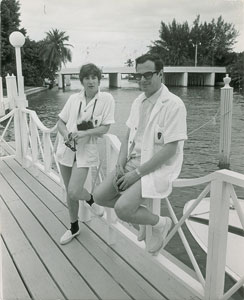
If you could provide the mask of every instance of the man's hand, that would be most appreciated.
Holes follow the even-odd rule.
[[[135,172],[137,171],[133,170],[125,174],[116,181],[117,185],[119,189],[119,190],[123,191],[130,187],[133,184],[139,179],[140,179],[140,176]]]
[[[124,175],[125,173],[124,174],[124,169],[122,165],[119,163],[116,165],[116,174],[115,175],[117,179],[118,179]]]

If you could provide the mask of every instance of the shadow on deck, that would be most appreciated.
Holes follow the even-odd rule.
[[[69,226],[68,216],[66,204],[62,200],[62,188],[43,173],[23,168],[13,157],[0,161],[0,185],[1,219],[2,226],[1,235],[2,261],[2,299],[87,299],[172,299],[198,299],[166,273],[162,273],[162,271],[146,252],[128,242],[126,238],[121,235],[117,236],[117,242],[112,247],[106,243],[106,226],[103,219],[93,217],[91,221],[81,224],[81,234],[69,244],[61,246],[59,242],[60,237]]]

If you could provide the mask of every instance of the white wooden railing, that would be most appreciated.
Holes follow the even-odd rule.
[[[165,241],[164,248],[177,232],[178,232],[185,249],[194,268],[196,277],[192,277],[177,264],[173,263],[163,252],[156,256],[150,258],[158,262],[158,264],[172,276],[185,285],[197,296],[201,299],[222,300],[228,299],[234,292],[244,285],[244,277],[239,280],[231,289],[224,294],[224,284],[228,227],[228,219],[230,199],[236,210],[240,220],[243,229],[244,231],[244,215],[239,203],[244,200],[238,199],[235,192],[234,185],[244,189],[244,175],[227,170],[219,170],[204,177],[192,179],[178,179],[172,185],[179,188],[196,186],[197,185],[205,185],[203,190],[191,206],[179,220],[177,218],[170,201],[166,199],[167,206],[171,217],[174,223],[174,227],[170,232]],[[34,111],[23,108],[15,108],[8,114],[0,119],[0,125],[3,121],[7,123],[0,137],[1,144],[11,152],[11,156],[15,155],[25,168],[33,168],[43,172],[62,185],[62,181],[59,175],[59,167],[56,159],[55,150],[55,138],[57,130],[56,126],[50,129],[44,126]],[[203,276],[197,261],[185,236],[182,227],[194,209],[209,193],[210,195],[210,214],[208,234],[208,251],[206,261],[206,277]],[[144,250],[145,246],[144,242],[138,242],[136,236],[121,222],[117,218],[113,209],[105,208],[106,213],[103,218],[107,224],[107,242],[110,244],[116,243],[116,233],[119,232],[127,237],[128,240]],[[104,137],[106,150],[105,165],[106,173],[114,169],[119,151],[120,145],[119,139],[115,136],[107,133]],[[147,207],[153,212],[160,215],[161,199],[152,199],[146,201]],[[90,211],[81,204],[80,217],[81,221],[88,221],[90,218]],[[15,147],[5,137],[7,132],[12,129],[14,133]],[[91,190],[94,183],[90,172],[86,183],[86,187]],[[147,225],[147,236],[146,245],[151,233],[152,227]],[[103,175],[99,174],[101,180]],[[244,258],[240,256],[240,261]],[[11,126],[14,120],[14,126]],[[9,157],[8,155],[3,158],[2,159]]]
[[[185,285],[197,296],[202,299],[221,300],[229,299],[238,289],[244,285],[244,277],[240,278],[231,289],[224,293],[224,285],[226,258],[229,210],[231,198],[232,204],[236,210],[244,231],[244,213],[241,208],[240,201],[235,192],[234,186],[238,186],[244,189],[244,175],[227,170],[221,170],[212,173],[204,177],[191,179],[178,179],[172,185],[179,188],[196,186],[205,184],[206,186],[191,206],[179,221],[168,198],[166,201],[170,215],[175,225],[167,237],[164,244],[164,248],[177,232],[179,235],[195,271],[196,278],[191,276],[178,266],[174,264],[164,255],[160,253],[158,256],[153,258],[174,277]],[[190,216],[194,208],[210,193],[210,206],[208,234],[208,250],[206,262],[206,276],[204,278],[194,255],[181,227]],[[119,142],[116,136],[106,135],[106,151],[111,159],[107,159],[107,169],[111,171],[114,167],[119,150]],[[144,249],[144,242],[138,242],[135,235],[129,232],[127,228],[110,216],[107,220],[108,226],[116,229],[127,236],[131,241]],[[153,212],[160,215],[161,199],[147,199],[147,207]],[[147,237],[150,238],[151,230],[151,226],[147,226]],[[244,258],[244,253],[239,258],[241,262]],[[110,241],[115,241],[114,237],[109,237]],[[114,233],[110,230],[110,234]]]

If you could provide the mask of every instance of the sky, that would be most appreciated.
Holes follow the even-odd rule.
[[[133,60],[138,56],[148,51],[148,47],[154,41],[158,39],[161,21],[167,24],[171,22],[175,18],[178,23],[182,23],[186,20],[191,26],[197,15],[200,15],[200,20],[210,22],[214,17],[215,21],[221,14],[225,22],[232,23],[239,32],[239,36],[233,50],[237,52],[244,51],[244,0],[19,0],[20,5],[21,21],[21,26],[27,30],[27,35],[32,39],[36,41],[43,39],[46,35],[45,33],[51,29],[58,29],[64,31],[70,37],[69,43],[73,45],[72,52],[72,62],[65,65],[68,67],[80,67],[83,63],[92,62],[100,66],[123,66],[126,60],[130,58]]]

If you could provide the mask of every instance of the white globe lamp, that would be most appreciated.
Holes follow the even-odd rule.
[[[9,37],[9,40],[12,46],[16,47],[20,47],[19,48],[23,46],[25,42],[25,38],[23,34],[22,33],[18,31],[15,31],[11,33]]]
[[[15,31],[11,33],[9,37],[9,40],[11,44],[15,49],[16,59],[17,79],[18,83],[18,87],[19,105],[21,106],[25,106],[26,108],[27,104],[26,99],[24,91],[24,79],[22,75],[21,53],[20,48],[24,45],[25,41],[25,37],[24,36],[21,32],[17,31]]]

